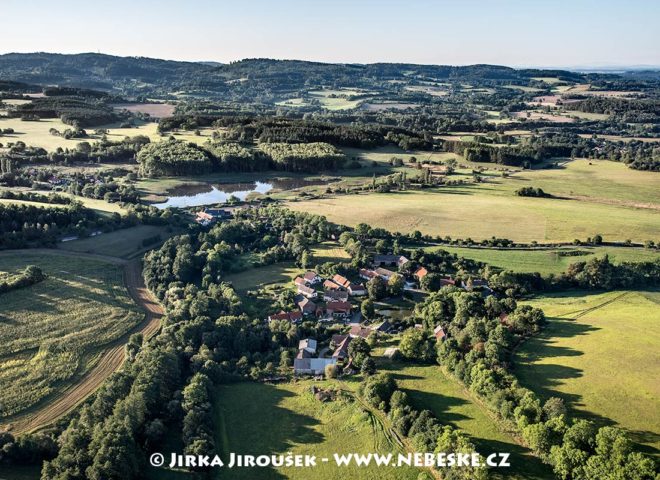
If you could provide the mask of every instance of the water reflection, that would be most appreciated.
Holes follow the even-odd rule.
[[[296,178],[277,178],[267,182],[255,181],[255,182],[213,185],[209,184],[186,184],[178,186],[168,191],[168,201],[154,204],[157,208],[162,209],[170,207],[176,207],[180,208],[225,203],[233,196],[244,202],[250,193],[265,194],[274,189],[279,190],[290,190],[307,186],[328,184],[328,180]]]

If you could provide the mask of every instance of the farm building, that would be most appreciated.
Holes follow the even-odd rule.
[[[337,284],[330,280],[325,280],[323,284],[324,289],[327,290],[341,290],[341,287]]]
[[[315,285],[321,282],[323,280],[322,279],[317,273],[312,271],[309,271],[304,274],[303,278],[305,282],[309,285]]]
[[[409,262],[409,259],[404,256],[400,255],[374,255],[374,267],[383,267],[387,266],[392,267],[396,266],[396,267],[400,268]]]
[[[320,375],[324,374],[326,365],[334,365],[338,362],[336,358],[296,358],[294,361],[294,373],[298,375]]]
[[[333,301],[327,303],[326,308],[326,312],[330,315],[334,317],[340,317],[345,318],[350,316],[352,309],[352,305],[347,302],[339,302]]]
[[[326,290],[323,296],[324,301],[329,302],[347,302],[349,297],[349,292],[336,290]]]
[[[368,269],[364,269],[364,268],[359,270],[359,275],[362,279],[366,280],[370,280],[378,276],[378,275],[375,271]]]
[[[396,273],[394,272],[384,268],[379,267],[374,270],[376,274],[380,277],[385,281],[389,281],[389,279]]]
[[[365,286],[362,284],[351,283],[348,287],[348,291],[351,296],[362,296],[366,295],[367,292]]]
[[[332,281],[343,288],[347,289],[351,282],[346,278],[341,275],[337,274],[333,276]]]
[[[314,339],[309,338],[301,340],[300,339],[299,346],[299,350],[304,350],[312,354],[316,353],[317,345],[317,341]]]
[[[308,298],[315,298],[317,297],[317,293],[314,289],[303,284],[298,284],[297,287],[297,292]]]

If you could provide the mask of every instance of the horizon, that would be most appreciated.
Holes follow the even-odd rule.
[[[205,59],[193,60],[174,58],[167,58],[139,55],[118,55],[100,51],[84,51],[67,53],[55,51],[35,51],[21,52],[15,51],[1,52],[0,56],[13,55],[36,55],[40,54],[73,56],[80,55],[100,55],[113,57],[158,60],[176,62],[182,62],[202,64],[207,63],[214,63],[220,65],[227,65],[239,62],[253,60],[295,61],[333,65],[362,65],[385,64],[403,64],[429,66],[440,66],[461,67],[482,65],[506,67],[518,70],[532,69],[545,70],[560,70],[576,72],[618,71],[641,70],[660,70],[660,64],[595,64],[573,65],[514,65],[478,62],[474,63],[454,64],[432,63],[423,63],[403,61],[383,61],[363,62],[327,61],[311,59],[292,58],[256,57],[247,57],[225,62]]]
[[[660,30],[654,27],[660,22],[660,5],[634,0],[622,8],[613,0],[599,1],[594,0],[543,2],[469,0],[465,2],[418,0],[403,2],[399,0],[350,2],[346,0],[308,4],[301,0],[286,0],[272,4],[264,0],[255,0],[241,4],[195,0],[182,8],[173,0],[132,2],[117,0],[111,9],[101,11],[80,0],[64,0],[56,5],[44,0],[34,0],[28,8],[16,0],[7,0],[3,8],[4,18],[19,18],[29,14],[31,36],[24,35],[24,22],[7,22],[1,34],[0,54],[43,52],[46,44],[50,52],[65,54],[104,52],[109,55],[182,61],[227,63],[252,58],[265,58],[351,64],[394,63],[459,66],[481,64],[510,66],[516,68],[573,69],[612,69],[630,67],[660,67]]]

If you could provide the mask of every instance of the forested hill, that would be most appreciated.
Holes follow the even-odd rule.
[[[191,95],[218,96],[241,94],[246,88],[274,91],[288,91],[320,85],[330,85],[360,87],[372,87],[396,80],[415,78],[438,81],[449,80],[478,80],[484,82],[525,84],[534,76],[551,75],[578,82],[584,77],[580,74],[564,71],[518,70],[509,67],[488,65],[446,66],[379,63],[363,65],[355,64],[333,64],[292,60],[251,59],[220,65],[209,62],[185,62],[136,57],[122,57],[92,53],[70,55],[45,53],[12,53],[0,56],[0,79],[44,85],[60,85],[109,90],[128,95],[163,95],[179,92]]]

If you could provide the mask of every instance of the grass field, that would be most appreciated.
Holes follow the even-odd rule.
[[[512,452],[511,471],[501,476],[494,469],[490,475],[495,478],[512,478],[519,479],[552,478],[548,467],[534,457],[523,447],[515,443],[512,437],[499,428],[493,416],[486,412],[485,408],[474,403],[464,388],[456,381],[446,377],[438,365],[417,365],[381,359],[378,364],[382,371],[390,371],[397,380],[401,388],[407,392],[413,404],[418,408],[431,410],[442,423],[451,425],[464,431],[471,436],[479,452],[485,454],[493,452]]]
[[[651,261],[660,257],[660,252],[638,248],[614,247],[580,247],[561,249],[527,251],[523,250],[510,250],[482,249],[440,246],[442,247],[432,247],[431,250],[442,249],[466,258],[477,260],[507,270],[512,270],[518,272],[538,272],[542,274],[559,273],[564,272],[570,264],[580,261],[584,261],[607,254],[614,263]],[[577,256],[560,255],[561,251],[566,252],[580,251],[586,254]]]
[[[644,445],[656,454],[660,453],[660,379],[660,357],[657,347],[660,341],[660,292],[617,291],[606,293],[573,292],[543,296],[526,303],[543,309],[550,323],[540,336],[528,340],[518,352],[516,358],[516,373],[522,384],[536,391],[544,398],[560,393],[573,412],[592,419],[602,425],[615,424],[629,430],[634,440]]]
[[[3,341],[0,347],[0,389],[3,393],[0,405],[0,419],[28,409],[47,396],[72,384],[78,376],[86,372],[105,345],[119,338],[144,319],[128,294],[122,282],[122,269],[119,265],[63,255],[45,255],[27,251],[20,254],[10,253],[0,255],[0,272],[15,272],[29,265],[38,265],[48,277],[36,285],[2,294],[0,301],[0,337]]]
[[[141,225],[133,227],[119,230],[87,238],[61,243],[59,244],[59,248],[69,251],[98,254],[122,258],[127,258],[135,255],[144,250],[145,246],[142,242],[155,236],[159,236],[164,240],[169,236],[165,227],[144,225]],[[146,247],[152,246],[159,242],[154,242]]]
[[[350,261],[350,256],[338,243],[332,242],[325,242],[312,249],[313,261],[315,264],[329,262],[339,262]]]
[[[419,230],[426,234],[478,239],[489,238],[493,235],[519,241],[571,241],[576,238],[585,239],[599,232],[608,241],[629,239],[640,242],[660,237],[660,198],[658,194],[660,182],[654,173],[629,170],[625,165],[607,161],[595,162],[592,166],[585,160],[564,163],[562,168],[515,172],[505,179],[494,171],[484,172],[485,183],[385,194],[349,195],[289,203],[292,209],[325,215],[333,222],[352,225],[362,222],[400,232]],[[564,198],[530,198],[517,196],[514,190],[527,185],[543,188],[546,192]],[[455,178],[467,178],[463,170]]]
[[[251,268],[241,272],[227,275],[223,280],[232,282],[236,290],[240,293],[244,293],[248,290],[254,290],[275,284],[281,284],[290,282],[298,275],[304,271],[297,267],[292,263],[288,262],[282,262],[266,266]]]
[[[332,461],[325,463],[320,461],[321,456],[332,458],[333,453],[400,453],[399,447],[393,443],[377,418],[351,399],[323,403],[316,400],[310,391],[312,385],[325,385],[310,380],[294,383],[274,385],[251,383],[241,383],[218,387],[218,400],[215,407],[218,436],[217,443],[225,456],[230,452],[249,454],[308,454],[317,456],[317,468],[256,468],[234,469],[231,473],[231,478],[237,480],[283,479],[298,480],[313,478],[328,480],[340,480],[357,477],[362,480],[380,480],[386,478],[395,478],[399,480],[415,480],[421,471],[411,468],[373,467],[369,468],[352,466],[339,468]],[[215,478],[228,478],[226,471],[219,470]]]

